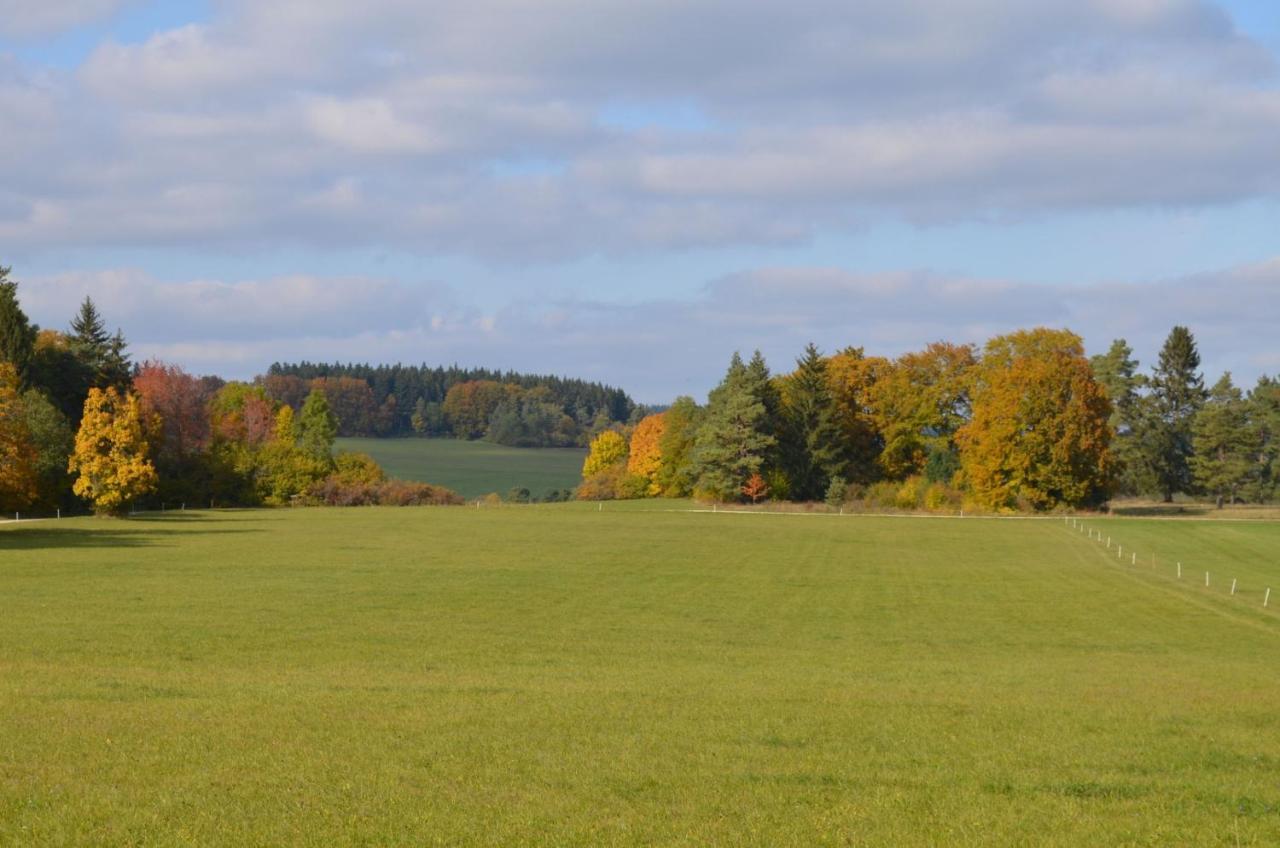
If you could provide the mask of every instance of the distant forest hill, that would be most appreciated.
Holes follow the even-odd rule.
[[[261,380],[263,388],[275,400],[299,409],[312,388],[322,388],[338,420],[339,436],[444,436],[487,440],[510,446],[585,446],[592,435],[617,423],[627,423],[645,413],[622,389],[579,379],[476,368],[433,366],[303,363],[273,363]]]

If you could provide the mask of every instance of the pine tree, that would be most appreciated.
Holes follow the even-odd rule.
[[[1224,500],[1235,502],[1238,493],[1256,471],[1259,445],[1258,431],[1249,425],[1249,406],[1240,390],[1234,386],[1229,371],[1212,387],[1207,400],[1195,417],[1193,428],[1194,455],[1189,459],[1195,482],[1200,488],[1214,496],[1220,508]]]
[[[741,495],[741,488],[752,475],[760,471],[765,453],[776,444],[776,440],[763,432],[767,409],[752,389],[759,387],[736,352],[724,379],[710,394],[704,420],[698,432],[693,451],[693,464],[696,471],[696,489],[708,496],[722,500],[737,500]]]
[[[1192,491],[1194,483],[1189,462],[1193,453],[1192,434],[1193,422],[1207,395],[1199,369],[1200,359],[1193,336],[1185,326],[1175,326],[1164,344],[1151,380],[1151,403],[1150,414],[1143,426],[1149,428],[1144,444],[1144,451],[1160,493],[1166,502],[1172,501],[1174,493]]]
[[[312,389],[302,407],[299,420],[300,446],[305,453],[317,460],[332,461],[332,449],[337,433],[337,421],[329,405],[324,392],[318,389]]]
[[[1250,421],[1259,445],[1259,466],[1251,494],[1254,500],[1263,501],[1273,498],[1280,487],[1280,379],[1264,376],[1259,379],[1257,386],[1249,393]]]
[[[786,381],[781,449],[782,464],[791,485],[791,497],[796,500],[816,500],[824,495],[831,480],[842,478],[845,464],[841,449],[841,432],[835,417],[835,409],[825,359],[811,342],[797,363],[797,369]]]
[[[1090,363],[1096,380],[1105,389],[1112,404],[1112,413],[1108,422],[1113,432],[1112,451],[1118,466],[1117,492],[1133,495],[1153,488],[1153,477],[1141,444],[1147,435],[1143,427],[1149,420],[1147,399],[1141,392],[1147,385],[1147,379],[1137,372],[1139,362],[1132,357],[1133,352],[1124,339],[1115,339],[1106,354],[1091,356]]]
[[[9,362],[14,366],[20,383],[27,384],[38,329],[31,324],[19,304],[17,297],[17,283],[7,278],[11,269],[0,265],[0,362]]]

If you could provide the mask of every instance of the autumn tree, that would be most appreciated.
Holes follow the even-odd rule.
[[[503,402],[519,393],[519,387],[506,385],[493,380],[476,380],[456,384],[450,388],[443,403],[443,412],[454,435],[460,438],[475,439],[482,437],[486,432],[493,414]]]
[[[883,441],[873,415],[872,398],[872,387],[891,365],[884,357],[866,357],[862,348],[847,347],[828,359],[827,368],[835,417],[846,465],[845,475],[850,480],[862,483],[872,482],[878,475],[877,460],[883,448]]]
[[[1069,331],[1040,328],[997,337],[987,343],[981,364],[976,369],[972,386],[972,419],[956,433],[963,473],[976,499],[990,508],[1005,509],[1023,502],[1039,510],[1062,504],[1075,506],[1102,502],[1109,494],[1114,461],[1109,449],[1111,404],[1094,378],[1079,337]]]
[[[160,421],[160,434],[157,455],[166,463],[176,465],[207,446],[210,438],[210,424],[207,406],[211,397],[207,385],[184,371],[181,367],[149,359],[140,368],[134,378],[133,385],[146,413],[157,416]]]
[[[924,351],[903,354],[881,373],[868,390],[872,417],[883,443],[878,461],[884,475],[891,479],[901,479],[923,471],[931,452],[954,450],[954,435],[968,421],[970,379],[977,360],[972,346],[937,342],[928,345]]]
[[[603,471],[625,465],[628,457],[628,447],[626,439],[615,430],[608,430],[593,439],[583,466],[582,472],[583,478],[589,478]]]
[[[636,426],[630,441],[627,469],[630,474],[644,478],[646,482],[646,494],[657,497],[661,492],[661,487],[658,481],[658,474],[662,466],[661,443],[665,431],[666,413],[657,413],[643,418]]]
[[[98,514],[122,514],[134,500],[154,490],[158,476],[148,456],[150,450],[146,437],[147,428],[141,403],[136,395],[109,387],[105,389],[94,388],[89,391],[68,470],[77,476],[72,488],[76,495],[90,501]]]
[[[744,484],[742,488],[742,494],[749,498],[754,505],[768,493],[768,485],[762,476],[758,472],[753,474]]]
[[[0,362],[0,508],[7,512],[28,508],[38,495],[38,476],[34,461],[34,450],[23,404],[19,391],[19,379],[16,367],[11,362]]]
[[[1214,496],[1220,508],[1225,501],[1232,503],[1258,470],[1257,458],[1261,443],[1259,431],[1251,426],[1249,405],[1241,392],[1232,382],[1230,374],[1226,372],[1210,390],[1208,398],[1195,417],[1192,430],[1193,452],[1190,461],[1194,480],[1200,489]]]
[[[215,392],[208,403],[212,436],[224,442],[238,443],[251,447],[257,447],[267,443],[273,436],[275,424],[276,405],[267,395],[263,387],[241,382],[228,382]]]
[[[329,406],[324,392],[313,388],[303,405],[299,418],[299,430],[300,446],[305,453],[318,460],[329,461],[332,455],[332,447],[337,435],[337,421]]]
[[[766,423],[766,408],[755,389],[758,384],[735,352],[724,380],[709,394],[708,405],[694,445],[693,463],[697,476],[696,490],[709,497],[721,500],[738,499],[741,495],[741,487],[750,476],[761,471],[765,455],[776,446],[776,439],[765,432]]]
[[[682,396],[677,398],[664,414],[664,428],[659,440],[659,466],[654,479],[662,495],[666,497],[687,497],[692,494],[696,479],[693,461],[693,452],[697,435],[704,412],[691,397]]]
[[[1159,492],[1168,503],[1176,492],[1191,492],[1194,483],[1190,461],[1193,454],[1193,426],[1195,417],[1207,395],[1199,369],[1200,358],[1194,338],[1186,327],[1175,325],[1166,340],[1151,378],[1151,402],[1148,438],[1144,440],[1147,461],[1154,475]]]

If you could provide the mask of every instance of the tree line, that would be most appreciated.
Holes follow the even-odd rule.
[[[827,500],[832,506],[860,499],[877,506],[936,509],[1036,510],[1100,506],[1119,493],[1171,500],[1178,493],[1229,501],[1274,499],[1280,479],[1280,382],[1264,376],[1246,396],[1226,374],[1206,391],[1195,341],[1187,327],[1173,328],[1150,375],[1143,375],[1125,340],[1117,340],[1105,354],[1087,358],[1081,338],[1069,331],[1040,328],[996,336],[983,347],[939,342],[890,360],[851,346],[827,357],[810,344],[789,373],[773,375],[759,351],[746,363],[735,353],[724,377],[701,406],[688,396],[628,427],[615,427],[592,440],[578,494],[583,499],[691,496],[720,501]]]
[[[323,388],[335,412],[341,436],[425,436],[482,439],[510,446],[586,446],[589,437],[613,425],[633,421],[641,409],[623,390],[599,383],[551,375],[535,375],[456,366],[339,364],[272,363],[261,383],[270,396],[297,408],[311,387]]]
[[[332,450],[340,425],[326,393],[327,384],[309,385],[295,406],[272,395],[263,384],[193,376],[174,365],[156,361],[132,364],[122,333],[109,334],[93,301],[86,297],[66,332],[37,328],[22,311],[8,268],[0,267],[0,509],[13,512],[68,508],[84,502],[101,514],[119,514],[139,504],[243,505],[309,503],[347,505],[381,503],[386,504],[461,503],[457,494],[428,484],[391,480],[369,456]]]

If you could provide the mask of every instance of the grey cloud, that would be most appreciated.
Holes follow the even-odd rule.
[[[1218,8],[1198,0],[875,0],[863,3],[670,2],[431,3],[377,0],[358,6],[333,0],[220,5],[213,20],[158,34],[142,44],[103,43],[75,74],[0,68],[0,105],[24,118],[0,143],[0,241],[34,252],[81,246],[244,245],[377,246],[505,260],[560,260],[594,253],[798,241],[821,229],[848,231],[868,219],[985,220],[1079,209],[1221,204],[1280,192],[1280,94],[1272,55],[1237,33]],[[708,117],[708,127],[680,131],[604,126],[598,116],[608,104],[689,102]],[[512,173],[509,164],[542,162],[536,173]]]
[[[44,324],[63,326],[84,292],[93,295],[113,326],[122,325],[137,356],[175,360],[192,370],[248,378],[273,361],[295,359],[459,363],[576,375],[620,385],[644,401],[662,402],[684,392],[701,398],[719,378],[733,350],[761,349],[776,370],[785,371],[809,340],[830,351],[849,345],[864,346],[869,354],[896,355],[939,339],[980,344],[995,334],[1040,325],[1069,328],[1082,335],[1090,352],[1103,352],[1114,338],[1125,337],[1148,368],[1172,325],[1188,324],[1200,343],[1207,380],[1229,369],[1246,388],[1261,374],[1280,371],[1273,331],[1280,321],[1280,258],[1263,264],[1149,283],[1116,282],[1084,286],[1054,285],[909,272],[866,274],[839,268],[764,268],[726,276],[708,283],[698,297],[622,304],[578,299],[529,298],[494,311],[482,309],[438,285],[410,285],[375,279],[297,278],[231,283],[214,281],[160,282],[135,272],[103,272],[24,282],[20,292],[27,311]]]

